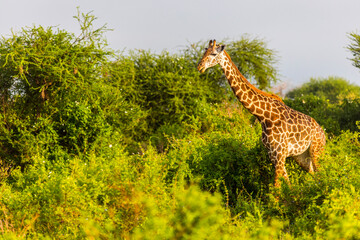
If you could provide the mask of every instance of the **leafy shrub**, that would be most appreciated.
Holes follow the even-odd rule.
[[[322,213],[325,217],[321,223],[317,227],[317,234],[325,239],[355,239],[359,238],[360,223],[359,220],[359,200],[360,196],[358,191],[350,184],[347,189],[341,190],[332,191],[327,200],[323,204],[320,209]]]
[[[299,87],[292,90],[287,93],[286,96],[291,99],[307,95],[312,95],[320,98],[321,99],[325,99],[332,104],[338,104],[347,99],[352,100],[360,95],[360,87],[356,85],[350,83],[346,80],[342,78],[338,77],[331,77],[326,78],[311,78],[310,81],[305,83]]]
[[[132,54],[131,59],[134,63],[135,72],[134,81],[137,91],[135,96],[128,96],[144,109],[148,109],[147,121],[151,130],[154,132],[161,126],[167,124],[179,124],[187,120],[198,112],[200,103],[207,100],[214,99],[209,83],[201,80],[200,75],[194,66],[190,65],[184,57],[176,55],[172,56],[165,52],[161,54],[157,55],[142,51],[138,55]]]
[[[173,200],[163,209],[159,209],[153,200],[147,201],[147,219],[142,227],[137,229],[132,237],[135,239],[153,239],[154,237],[162,239],[218,239],[230,239],[235,236],[232,233],[233,229],[225,227],[226,221],[230,220],[228,212],[223,208],[221,206],[221,198],[218,194],[214,196],[206,192],[202,192],[196,186],[190,186],[188,189],[175,192]]]
[[[93,143],[98,136],[103,134],[102,131],[105,131],[110,128],[105,122],[105,118],[103,112],[99,106],[92,107],[85,103],[80,103],[76,101],[74,103],[69,103],[62,107],[61,112],[55,119],[56,125],[56,130],[59,134],[59,142],[63,147],[68,148],[70,152],[74,152],[79,154],[85,152],[88,147]]]
[[[87,161],[76,157],[54,162],[39,156],[33,156],[34,163],[28,166],[24,172],[17,169],[12,171],[13,184],[2,184],[1,189],[1,205],[4,211],[0,213],[2,219],[7,222],[9,227],[6,231],[21,236],[43,237],[48,236],[59,239],[95,237],[106,238],[117,238],[127,236],[132,229],[143,221],[145,212],[142,196],[149,193],[159,195],[161,184],[154,185],[161,171],[162,158],[152,158],[151,166],[147,167],[143,164],[148,160],[143,161],[141,165],[137,162],[135,157],[131,157],[124,153],[123,146],[107,146],[107,148],[114,153],[110,158],[103,158],[92,155]],[[155,188],[149,188],[152,184]]]
[[[358,110],[360,107],[360,97],[357,98],[352,100],[344,100],[343,102],[339,107],[340,110],[337,115],[339,124],[344,131],[349,130],[354,132],[358,130],[357,122],[360,118],[360,113]]]

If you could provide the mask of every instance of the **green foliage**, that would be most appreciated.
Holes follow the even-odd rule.
[[[99,105],[94,105],[95,109],[85,103],[80,103],[76,101],[75,102],[66,104],[62,110],[62,114],[55,116],[60,119],[55,119],[56,123],[55,129],[58,134],[59,132],[59,143],[66,148],[71,152],[82,153],[86,151],[90,144],[94,142],[98,136],[103,134],[103,131],[107,131],[109,127],[105,122],[105,117]]]
[[[2,101],[0,130],[2,137],[1,145],[4,149],[1,154],[3,163],[9,165],[22,165],[31,162],[28,157],[40,150],[35,147],[46,145],[50,153],[53,148],[61,148],[71,154],[82,154],[92,147],[95,142],[110,131],[119,131],[125,136],[121,142],[130,144],[141,134],[147,130],[147,124],[142,121],[147,115],[146,111],[127,99],[118,87],[127,75],[122,74],[127,70],[129,64],[120,69],[108,59],[115,55],[112,51],[106,49],[106,42],[102,39],[102,35],[106,28],[92,29],[93,15],[78,15],[78,20],[83,33],[76,37],[72,34],[62,30],[55,31],[51,28],[34,27],[29,29],[25,29],[8,39],[2,39],[0,46],[0,63],[3,67],[0,82],[2,82],[0,93]],[[109,79],[110,74],[115,77]],[[120,75],[124,78],[115,78]]]
[[[137,193],[130,181],[136,170],[129,164],[129,160],[120,148],[116,148],[117,154],[112,162],[101,158],[90,157],[89,161],[83,161],[77,158],[72,158],[67,161],[59,161],[52,163],[42,157],[34,157],[35,163],[22,172],[18,169],[12,171],[12,177],[15,182],[14,186],[3,184],[1,188],[1,205],[4,209],[1,218],[8,222],[20,235],[38,237],[49,235],[56,238],[83,238],[90,234],[98,234],[98,236],[119,236],[135,226],[141,213],[141,203],[137,199]],[[98,231],[92,232],[90,227],[94,227]]]
[[[350,83],[346,80],[342,78],[336,77],[329,77],[327,78],[311,78],[310,81],[305,83],[298,88],[292,90],[287,93],[286,97],[293,99],[306,95],[311,95],[316,96],[320,98],[328,100],[332,104],[340,104],[346,100],[350,101],[355,99],[359,97],[360,93],[360,87],[356,85]]]
[[[175,193],[173,198],[165,209],[159,209],[156,203],[151,200],[147,202],[147,220],[141,228],[138,228],[132,236],[135,239],[153,239],[156,235],[156,238],[163,239],[218,239],[221,235],[221,239],[231,239],[236,236],[233,232],[234,230],[231,226],[227,226],[227,221],[231,220],[227,211],[221,207],[221,197],[217,194],[214,196],[206,192],[202,192],[196,186],[190,186],[188,189],[180,190]]]
[[[353,32],[349,34],[349,39],[351,40],[351,44],[347,47],[351,52],[353,56],[354,57],[350,60],[352,61],[354,66],[358,68],[360,68],[360,35]]]
[[[165,124],[178,124],[189,119],[193,115],[200,111],[199,107],[202,101],[217,101],[211,90],[212,88],[211,83],[201,80],[200,75],[194,66],[189,64],[187,60],[183,56],[171,55],[167,52],[157,55],[142,50],[137,53],[133,52],[127,61],[131,60],[133,62],[134,74],[131,85],[137,90],[126,93],[126,98],[131,99],[142,108],[148,110],[147,121],[151,130],[155,130]]]
[[[340,105],[340,109],[342,109],[343,110],[339,112],[339,123],[343,130],[347,130],[356,131],[358,130],[357,122],[360,117],[360,113],[358,110],[360,106],[360,98],[357,98],[353,100],[346,100]]]
[[[1,82],[4,82],[1,87],[2,98],[4,103],[2,107],[3,111],[10,108],[20,108],[23,110],[22,114],[33,117],[37,117],[49,111],[54,111],[53,107],[60,107],[63,103],[78,97],[77,92],[91,85],[99,73],[99,65],[103,64],[112,53],[105,50],[106,44],[101,42],[101,35],[106,29],[105,27],[92,31],[84,29],[81,35],[77,37],[65,31],[61,30],[54,31],[53,28],[34,27],[29,29],[24,29],[18,34],[14,34],[11,38],[2,40],[0,44],[1,54],[1,58],[0,63],[3,67]],[[79,22],[82,27],[90,21],[94,20],[89,16],[84,16],[84,21],[79,16]],[[85,93],[83,97],[89,97]]]

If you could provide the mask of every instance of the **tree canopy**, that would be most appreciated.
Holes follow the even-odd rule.
[[[310,81],[305,83],[299,87],[292,90],[287,93],[286,97],[293,99],[297,97],[300,97],[304,95],[311,95],[326,99],[332,103],[340,103],[346,100],[352,100],[360,96],[360,87],[354,84],[348,83],[350,82],[340,77],[333,77],[331,76],[327,78],[311,78]]]

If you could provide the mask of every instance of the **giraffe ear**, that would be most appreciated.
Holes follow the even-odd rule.
[[[216,50],[218,53],[222,53],[220,52],[224,51],[225,47],[225,45],[221,45],[217,47],[216,46]]]

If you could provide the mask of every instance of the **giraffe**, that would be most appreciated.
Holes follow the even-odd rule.
[[[301,167],[306,171],[312,173],[318,170],[317,160],[324,148],[326,141],[324,131],[314,119],[285,105],[281,98],[275,95],[264,92],[258,89],[254,86],[242,75],[225,50],[225,45],[217,45],[215,40],[210,40],[209,45],[197,67],[202,74],[206,69],[218,64],[221,66],[232,89],[237,98],[247,110],[257,118],[261,124],[262,128],[262,142],[267,150],[271,161],[275,168],[275,187],[280,187],[280,178],[282,177],[289,183],[290,183],[285,166],[286,157],[293,157],[297,163]]]

